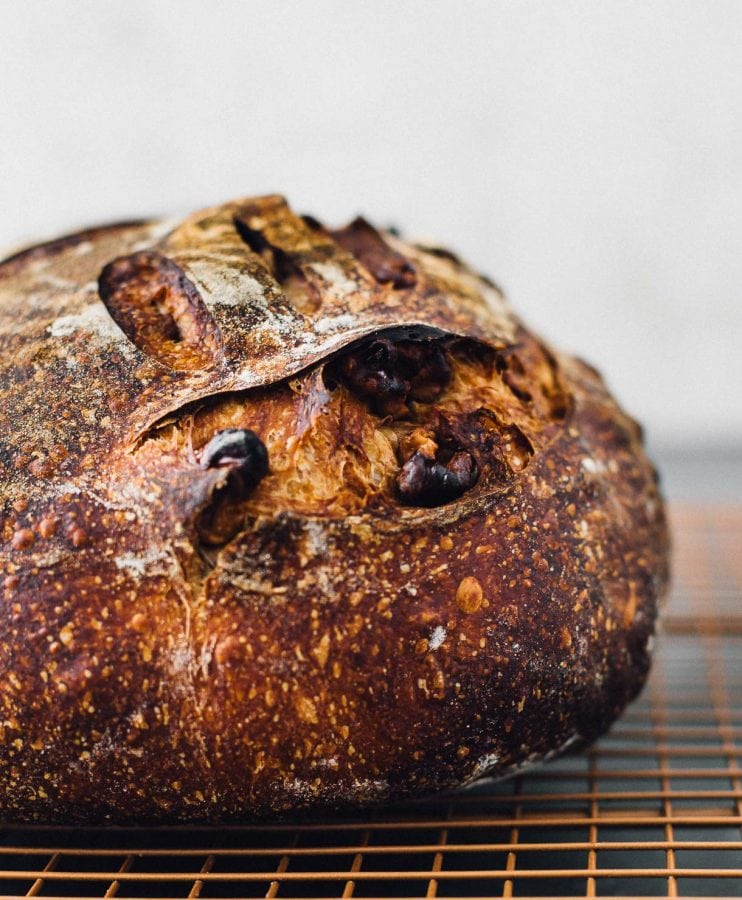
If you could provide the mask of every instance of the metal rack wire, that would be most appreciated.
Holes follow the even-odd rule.
[[[397,807],[369,815],[293,826],[150,830],[118,829],[3,828],[0,838],[0,896],[81,897],[457,897],[742,896],[742,530],[742,507],[682,507],[673,508],[676,551],[675,584],[650,685],[610,734],[587,753],[558,760],[526,776],[499,784],[485,780],[455,795]]]

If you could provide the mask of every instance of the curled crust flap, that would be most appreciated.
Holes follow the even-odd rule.
[[[445,251],[408,244],[360,219],[334,233],[310,217],[296,216],[281,196],[238,200],[191,215],[180,222],[129,223],[91,230],[34,247],[0,264],[0,344],[4,350],[0,381],[6,414],[33,458],[47,460],[53,446],[71,475],[86,452],[91,457],[115,443],[129,444],[151,424],[186,403],[223,392],[267,385],[288,377],[358,339],[388,327],[420,328],[470,337],[499,348],[512,344],[518,324],[498,290]],[[0,446],[0,461],[13,462],[19,448]],[[37,359],[42,358],[43,378],[29,391],[29,378],[38,372]],[[67,411],[64,423],[54,417],[56,405]],[[13,469],[23,477],[23,461]]]

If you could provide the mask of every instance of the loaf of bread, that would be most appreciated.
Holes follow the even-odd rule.
[[[442,248],[404,242],[360,219],[336,231],[292,212],[280,196],[230,202],[179,221],[135,222],[98,228],[27,249],[0,263],[0,732],[0,815],[7,820],[54,822],[217,822],[266,818],[388,801],[453,788],[486,774],[504,776],[600,736],[641,688],[648,672],[656,612],[667,581],[667,536],[662,504],[637,424],[618,408],[594,369],[549,347],[519,323],[496,286]]]

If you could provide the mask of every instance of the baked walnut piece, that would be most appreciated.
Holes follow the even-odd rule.
[[[0,812],[9,821],[212,822],[266,818],[386,801],[456,787],[486,773],[505,775],[602,734],[644,684],[657,609],[667,581],[667,532],[654,471],[643,452],[640,428],[615,405],[595,370],[548,347],[520,323],[495,287],[445,250],[406,243],[360,219],[337,231],[291,212],[282,197],[266,197],[223,204],[180,221],[131,223],[91,230],[26,250],[0,264],[0,680]]]

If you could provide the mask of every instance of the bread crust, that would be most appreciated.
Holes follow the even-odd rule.
[[[85,232],[17,255],[0,266],[0,575],[5,600],[0,613],[0,813],[14,821],[209,822],[265,818],[397,799],[454,787],[488,773],[501,776],[602,734],[646,681],[656,614],[667,583],[668,537],[655,472],[643,450],[640,428],[616,406],[595,370],[544,345],[518,321],[496,288],[445,251],[410,245],[361,221],[335,233],[293,214],[281,197],[238,200],[172,223],[131,223]],[[332,411],[327,369],[365,340],[378,337],[443,342],[452,360],[457,337],[496,360],[498,466],[451,502],[430,506],[402,505],[384,468],[379,487],[353,505],[302,504],[267,478],[239,508],[239,528],[216,547],[203,549],[202,516],[229,489],[227,469],[204,464],[201,439],[167,447],[160,438],[203,407],[202,429],[244,405],[262,438],[278,426],[278,413],[254,413],[293,391],[303,393],[299,415],[332,428],[339,447],[349,446],[351,425]],[[508,459],[504,435],[511,428],[524,437],[528,464]],[[361,422],[383,430],[392,418],[356,399]],[[439,399],[418,401],[414,415],[438,415],[453,387]]]

